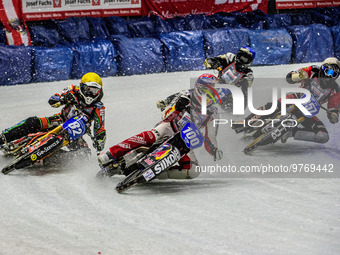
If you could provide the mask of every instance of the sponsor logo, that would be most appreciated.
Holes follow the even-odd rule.
[[[36,155],[39,157],[43,155],[47,152],[51,150],[51,149],[55,147],[59,144],[60,144],[60,140],[56,140],[55,142],[39,151],[37,151]]]
[[[150,156],[152,156],[157,160],[159,160],[166,156],[169,152],[171,147],[169,144],[163,144],[162,147],[161,147],[151,154]]]
[[[37,159],[37,155],[36,154],[32,154],[30,157],[32,161],[38,160]]]
[[[56,8],[60,8],[61,6],[61,0],[53,0],[53,7]]]
[[[151,165],[155,163],[152,159],[148,158],[143,161],[150,166]]]
[[[92,0],[92,4],[93,6],[97,6],[100,5],[100,0]]]
[[[144,173],[143,174],[144,177],[146,181],[148,181],[154,177],[155,175],[155,173],[150,169],[148,170]]]
[[[121,143],[117,145],[119,146],[119,147],[127,149],[131,149],[130,144]]]
[[[163,160],[159,162],[159,163],[155,165],[153,169],[156,174],[158,174],[167,169],[175,163],[180,159],[180,154],[178,149],[174,147],[174,148],[167,156],[163,158]]]

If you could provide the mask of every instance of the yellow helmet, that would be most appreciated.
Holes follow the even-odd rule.
[[[81,80],[79,92],[85,103],[85,104],[90,105],[95,102],[99,101],[102,97],[103,96],[102,87],[103,86],[101,77],[95,73],[91,72],[89,72],[84,75]]]
[[[81,79],[81,82],[79,83],[94,82],[98,83],[101,87],[103,86],[101,77],[97,74],[93,72],[88,72],[90,73],[86,73]]]

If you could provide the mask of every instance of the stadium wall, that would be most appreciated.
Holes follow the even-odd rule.
[[[266,14],[261,11],[257,11],[245,13],[218,13],[208,16],[203,14],[167,19],[163,19],[156,15],[128,20],[121,17],[91,18],[87,17],[71,18],[64,20],[50,20],[39,23],[35,23],[28,26],[33,46],[7,46],[0,31],[0,85],[10,85],[37,82],[47,82],[70,79],[79,79],[84,72],[94,71],[103,77],[192,70],[204,70],[203,62],[205,58],[229,52],[236,53],[239,47],[246,45],[252,47],[258,53],[253,65],[275,65],[310,62],[319,62],[328,57],[335,56],[340,58],[340,50],[339,46],[340,30],[339,23],[340,9],[332,7],[315,9],[298,14]]]

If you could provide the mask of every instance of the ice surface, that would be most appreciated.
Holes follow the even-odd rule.
[[[99,181],[95,177],[98,168],[94,154],[90,161],[76,160],[64,169],[27,169],[0,176],[0,254],[129,254],[297,254],[340,254],[340,216],[339,179],[333,178],[229,178],[227,173],[210,174],[202,173],[198,179],[181,181],[169,180],[156,181],[130,190],[122,195],[113,190],[122,177]],[[104,78],[104,103],[106,107],[107,148],[125,138],[151,128],[160,120],[160,113],[154,102],[189,87],[190,77],[196,77],[205,71],[174,73]],[[331,138],[327,144],[321,145],[290,140],[285,144],[276,144],[255,152],[253,156],[246,156],[241,152],[245,145],[240,143],[239,137],[227,127],[222,127],[218,134],[220,146],[224,152],[223,164],[239,164],[282,163],[331,162],[336,165],[334,171],[340,171],[339,124],[331,125],[322,112],[320,117],[328,128]],[[46,101],[52,94],[77,81],[61,81],[57,82],[0,87],[0,131],[29,116],[48,116],[57,112]],[[287,72],[302,65],[287,66],[253,67],[255,77],[284,78]],[[267,103],[267,88],[263,86],[263,103]],[[6,158],[0,158],[0,168],[9,162]],[[207,161],[212,159],[207,155]]]

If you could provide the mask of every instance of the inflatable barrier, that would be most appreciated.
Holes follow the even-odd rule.
[[[205,55],[203,43],[203,35],[202,31],[185,31],[181,32],[174,32],[166,34],[161,34],[160,39],[164,46],[164,51],[165,63],[166,71],[171,72],[176,71],[195,70],[199,70],[203,69],[203,63],[205,59]]]
[[[65,80],[70,79],[72,69],[73,57],[73,51],[65,46],[60,46],[58,47],[49,48],[45,47],[33,47],[32,55],[33,63],[32,70],[32,74],[33,82],[45,82],[52,81]]]
[[[161,42],[157,39],[153,38],[127,38],[123,36],[112,36],[111,39],[114,46],[117,51],[118,71],[118,75],[132,75],[137,74],[156,73],[164,71],[164,64],[162,50],[162,46]]]
[[[0,85],[10,85],[27,83],[31,83],[31,69],[32,65],[31,61],[32,55],[30,47],[20,46],[0,46]]]

